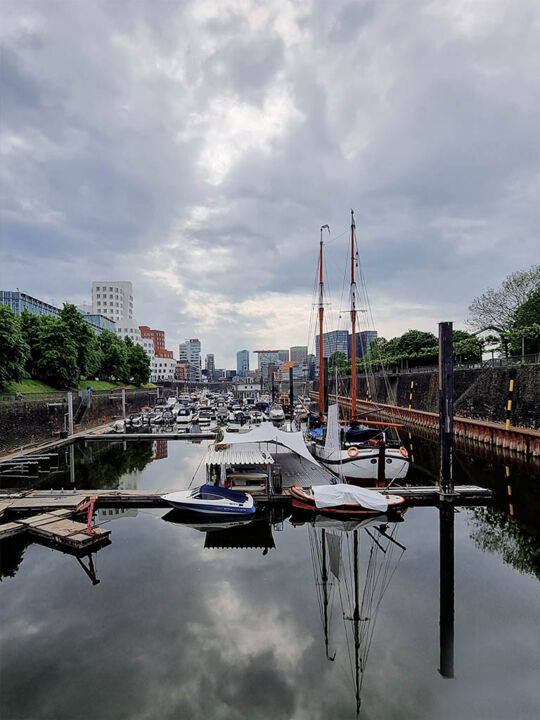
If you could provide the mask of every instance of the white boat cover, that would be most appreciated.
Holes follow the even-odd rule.
[[[344,505],[360,505],[364,508],[381,512],[386,512],[388,507],[387,499],[378,491],[359,487],[343,483],[333,485],[328,485],[314,486],[312,490],[315,502],[316,508],[323,508],[334,507]]]
[[[325,446],[325,450],[332,452],[340,450],[340,431],[338,419],[338,404],[334,404],[328,407],[327,424]]]
[[[311,454],[305,443],[302,432],[288,432],[278,429],[270,423],[263,423],[263,424],[241,435],[225,432],[223,438],[218,445],[227,445],[251,443],[276,443],[288,448],[311,463],[319,467],[319,463]]]

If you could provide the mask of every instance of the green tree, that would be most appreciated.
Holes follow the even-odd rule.
[[[338,373],[339,375],[343,375],[347,374],[350,369],[347,356],[344,352],[340,351],[336,351],[329,357],[328,367],[329,373]]]
[[[527,353],[535,353],[540,352],[540,336],[538,331],[534,328],[540,325],[540,286],[528,294],[527,300],[516,310],[513,332],[512,352],[518,354],[522,348],[522,337],[524,341],[523,350]]]
[[[104,330],[99,337],[99,342],[102,355],[99,373],[100,379],[107,380],[112,379],[124,381],[128,374],[128,367],[127,365],[128,353],[126,345],[123,341],[111,332]]]
[[[29,353],[29,348],[25,341],[21,331],[21,325],[19,317],[6,305],[0,304],[0,387],[5,385],[10,382],[20,380],[24,377],[25,367]]]
[[[60,318],[66,326],[77,351],[77,363],[80,375],[87,377],[89,368],[95,365],[95,361],[91,357],[91,353],[95,346],[92,342],[94,333],[77,308],[72,304],[64,303],[63,308],[60,313]]]
[[[37,350],[39,354],[36,363],[36,373],[38,378],[59,389],[66,389],[77,385],[79,377],[79,371],[77,361],[77,349],[67,326],[59,317],[49,316],[41,316],[40,321]]]
[[[131,347],[128,348],[128,368],[130,380],[136,385],[140,386],[148,382],[151,372],[150,363],[150,359],[144,350],[140,345],[131,343]]]
[[[37,378],[37,370],[36,366],[39,355],[39,337],[41,316],[33,314],[24,309],[21,315],[21,330],[24,339],[28,346],[29,350],[25,367],[27,376],[33,378]]]
[[[90,339],[89,344],[86,362],[87,362],[85,376],[89,378],[98,376],[102,363],[103,355],[98,335],[92,334],[92,338]]]

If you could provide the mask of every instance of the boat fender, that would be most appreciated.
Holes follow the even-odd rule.
[[[347,453],[349,457],[354,458],[358,456],[359,452],[358,448],[356,447],[350,447],[347,451]]]
[[[369,445],[372,446],[376,446],[380,443],[379,442],[377,439],[373,438],[369,440]]]
[[[407,449],[403,446],[400,447],[400,451],[401,455],[405,458],[408,458],[408,453]]]

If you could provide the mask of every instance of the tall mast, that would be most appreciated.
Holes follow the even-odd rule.
[[[320,229],[320,246],[319,269],[319,419],[322,423],[324,419],[324,358],[323,327],[324,305],[323,291],[324,287],[323,274],[323,230],[326,229],[329,231],[329,225],[323,225]]]
[[[352,339],[351,360],[351,408],[352,412],[351,419],[355,421],[356,417],[357,389],[356,384],[357,379],[356,374],[356,297],[355,266],[355,229],[354,212],[351,208],[351,285],[350,289],[351,301],[351,311],[350,309],[352,331],[351,332]]]

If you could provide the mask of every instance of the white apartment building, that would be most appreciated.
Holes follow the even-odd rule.
[[[177,361],[173,358],[170,358],[155,356],[151,360],[151,382],[156,382],[162,380],[174,380]]]
[[[123,339],[127,335],[134,343],[143,345],[139,325],[133,317],[133,296],[132,283],[128,281],[93,281],[92,286],[92,314],[102,314],[116,323],[116,334]]]

